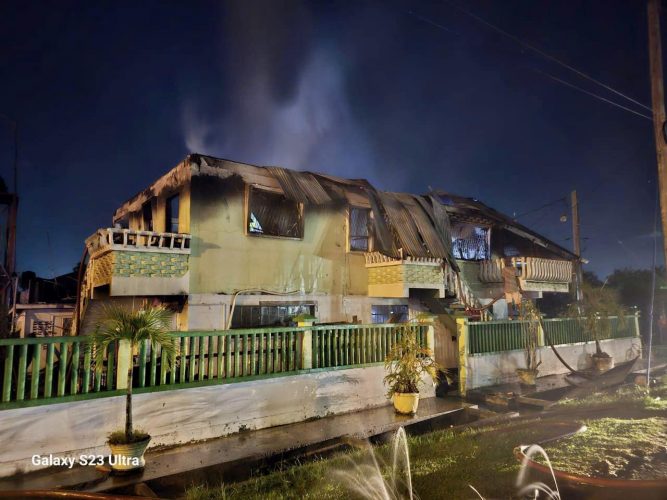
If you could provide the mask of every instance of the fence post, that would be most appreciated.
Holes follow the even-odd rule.
[[[635,312],[634,316],[635,334],[634,336],[636,337],[640,337],[639,320],[639,312]]]
[[[456,317],[457,330],[459,369],[458,375],[459,383],[459,395],[465,396],[466,392],[467,378],[467,364],[468,352],[469,330],[468,320],[464,317]]]
[[[120,340],[118,347],[118,354],[116,360],[116,389],[127,389],[127,381],[128,371],[131,367],[131,363],[133,363],[133,355],[130,342],[127,340]]]
[[[306,370],[312,369],[312,330],[303,330],[301,356],[301,369]],[[317,318],[311,316],[303,315],[297,318],[297,325],[300,327],[306,327],[313,326]]]
[[[537,343],[538,347],[543,347],[546,345],[545,340],[545,333],[543,327],[544,321],[540,321],[538,324],[538,341]]]
[[[435,352],[435,323],[437,316],[425,313],[421,313],[418,320],[420,324],[427,325],[426,334],[426,348],[431,351],[434,356]]]

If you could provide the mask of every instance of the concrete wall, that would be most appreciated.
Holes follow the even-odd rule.
[[[136,426],[152,434],[151,446],[172,445],[224,436],[242,429],[258,429],[387,404],[386,389],[381,381],[386,373],[382,365],[369,367],[317,372],[311,374],[271,378],[270,379],[134,395],[134,420]],[[82,453],[107,454],[105,439],[107,432],[122,428],[124,415],[124,396],[0,411],[0,477],[35,469],[30,461],[31,455],[77,456]],[[423,385],[422,397],[434,397],[433,385]]]
[[[468,390],[475,388],[518,381],[515,369],[525,367],[525,353],[522,349],[500,353],[481,355],[471,355],[467,357],[467,382],[466,386]],[[636,337],[631,338],[605,340],[601,342],[602,349],[613,357],[616,364],[633,359],[641,352],[641,340]],[[584,369],[592,366],[591,356],[595,351],[595,342],[556,346],[560,355],[575,369]],[[539,358],[543,362],[539,367],[538,377],[569,372],[557,358],[549,346],[538,348]]]

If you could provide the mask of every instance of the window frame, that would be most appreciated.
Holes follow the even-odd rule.
[[[164,198],[164,225],[165,231],[163,232],[169,233],[178,234],[180,229],[181,200],[181,193],[177,191],[170,194]],[[178,217],[176,217],[177,223],[176,231],[171,230],[171,223],[170,219],[174,219],[173,218],[173,214],[170,213],[170,201],[175,198],[179,199],[178,200]],[[169,217],[170,214],[172,217]]]
[[[268,188],[263,186],[250,185],[246,185],[244,200],[244,234],[247,236],[280,239],[298,241],[303,241],[305,237],[305,218],[304,203],[293,201],[288,199],[281,190]],[[276,235],[252,232],[249,229],[249,220],[251,212],[250,208],[251,192],[253,189],[261,192],[283,197],[296,204],[298,208],[300,221],[300,237]]]
[[[355,205],[349,205],[347,211],[347,251],[350,253],[368,253],[373,252],[374,246],[374,235],[372,229],[372,222],[374,219],[372,208]],[[366,237],[367,241],[367,250],[352,249],[352,238],[362,238],[364,236],[352,235],[352,210],[363,210],[368,213],[367,224],[368,233]]]

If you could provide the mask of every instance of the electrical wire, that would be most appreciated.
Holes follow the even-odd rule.
[[[543,209],[561,202],[566,202],[566,197],[562,197],[560,198],[552,201],[534,209],[532,209],[514,216],[515,220],[526,215],[539,211]]]
[[[644,118],[650,121],[653,121],[652,117],[643,114],[639,112],[598,95],[594,93],[581,88],[575,85],[545,72],[535,69],[534,71],[547,77],[553,79],[553,80],[578,91],[622,109],[636,115]]]
[[[553,62],[573,72],[579,76],[590,81],[623,98],[651,112],[652,108],[628,96],[608,85],[596,79],[580,70],[548,53],[493,24],[485,19],[462,7],[456,3],[450,0],[444,0],[448,4],[482,24],[519,44],[529,50],[534,52],[548,60]]]

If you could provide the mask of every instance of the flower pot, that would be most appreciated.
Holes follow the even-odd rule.
[[[150,441],[150,436],[144,440],[128,444],[108,444],[111,450],[110,463],[113,470],[124,472],[143,469],[145,465],[144,453]]]
[[[532,386],[536,386],[536,381],[538,370],[524,369],[520,368],[516,370],[519,377],[521,384]]]
[[[596,353],[592,355],[593,364],[596,371],[600,372],[604,372],[609,370],[614,367],[614,362],[612,357],[605,353],[604,355],[600,355]]]
[[[393,397],[393,401],[394,407],[397,413],[411,415],[415,414],[417,411],[419,400],[419,393],[394,393]]]

